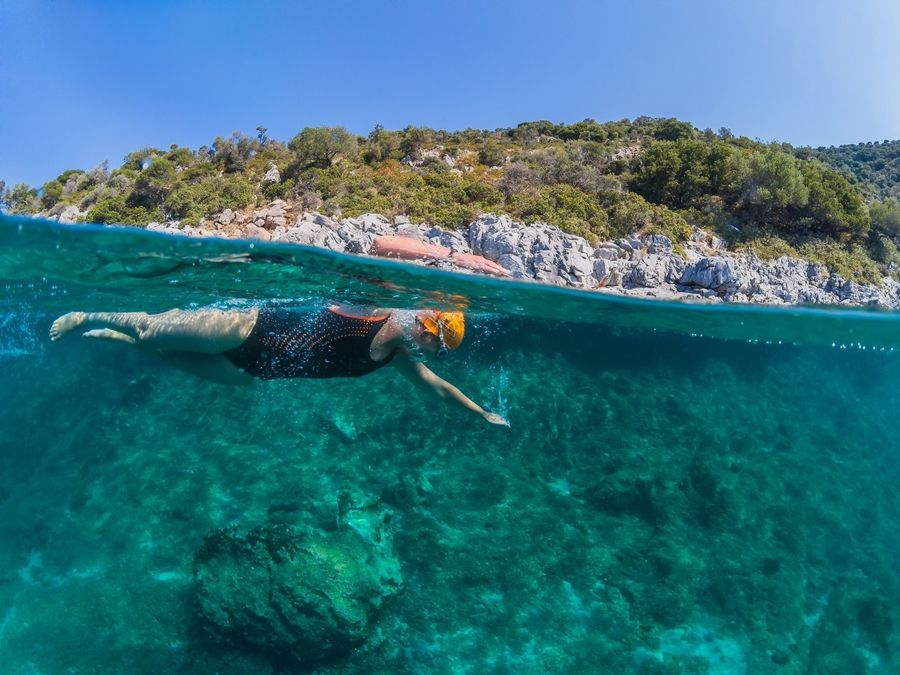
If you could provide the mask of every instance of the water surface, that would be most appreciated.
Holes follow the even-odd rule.
[[[272,672],[272,654],[210,639],[198,621],[193,564],[206,534],[224,526],[243,531],[273,522],[330,536],[345,494],[390,516],[384,532],[400,565],[403,587],[374,619],[367,642],[330,662],[288,668],[327,673],[390,672],[890,673],[900,671],[898,439],[900,314],[859,310],[690,305],[644,301],[487,278],[285,245],[170,237],[129,228],[99,228],[3,218],[0,222],[0,388],[0,662],[5,673]],[[65,311],[160,311],[174,307],[329,300],[386,306],[465,308],[469,319],[465,344],[450,358],[429,365],[482,405],[509,418],[510,428],[496,428],[414,390],[389,367],[358,380],[276,381],[236,389],[197,380],[128,345],[45,337],[52,318]]]

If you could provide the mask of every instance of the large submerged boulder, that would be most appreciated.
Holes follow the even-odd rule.
[[[233,529],[217,530],[207,536],[195,559],[195,574],[200,620],[214,641],[262,651],[277,659],[306,663],[342,656],[363,643],[369,635],[373,621],[384,602],[402,587],[399,563],[390,550],[389,542],[375,545],[350,528],[327,533],[318,530],[300,531],[284,525],[270,525],[242,534]]]

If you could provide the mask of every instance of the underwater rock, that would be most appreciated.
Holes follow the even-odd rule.
[[[366,641],[377,613],[387,599],[398,592],[402,584],[399,564],[387,542],[379,546],[366,542],[352,527],[326,533],[316,530],[303,531],[283,525],[269,525],[241,534],[232,529],[212,531],[195,557],[195,575],[199,617],[210,636],[217,642],[262,651],[274,659],[306,663],[343,656]]]
[[[658,479],[642,476],[629,469],[624,469],[605,477],[585,493],[586,500],[591,506],[612,516],[632,515],[651,523],[657,523],[664,517],[665,511],[662,502],[664,487]]]

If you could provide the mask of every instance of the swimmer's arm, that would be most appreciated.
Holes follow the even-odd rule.
[[[387,257],[395,257],[405,259],[416,259],[435,260],[447,258],[452,252],[450,248],[421,241],[401,235],[378,235],[373,241],[371,248],[372,255]]]
[[[464,394],[456,387],[435,374],[422,363],[414,361],[401,352],[393,361],[403,375],[415,384],[443,399],[451,401],[460,406],[477,414],[490,423],[500,425],[509,426],[508,422],[499,415],[486,411]]]
[[[373,256],[392,257],[410,260],[447,260],[458,267],[497,276],[506,277],[511,276],[510,272],[497,263],[489,260],[482,256],[469,253],[454,253],[450,248],[417,240],[411,237],[400,235],[378,235],[373,241],[370,252]]]

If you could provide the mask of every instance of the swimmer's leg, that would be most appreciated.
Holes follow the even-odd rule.
[[[172,310],[158,314],[139,312],[111,313],[95,313],[73,312],[58,318],[50,328],[50,338],[57,341],[71,331],[79,328],[98,329],[110,329],[131,338],[141,346],[157,350],[195,352],[203,354],[218,354],[238,346],[246,339],[255,324],[259,309],[226,310],[215,308],[203,308],[196,310]]]
[[[192,375],[223,384],[244,385],[250,385],[254,383],[255,379],[237,367],[226,357],[220,354],[200,354],[192,352],[166,352],[158,352],[163,359],[171,365]]]
[[[51,340],[59,340],[69,332],[83,324],[85,319],[85,312],[71,312],[57,318],[51,326],[49,333]]]
[[[125,342],[131,344],[136,344],[136,340],[129,336],[111,329],[95,329],[85,332],[81,337],[112,340]]]

